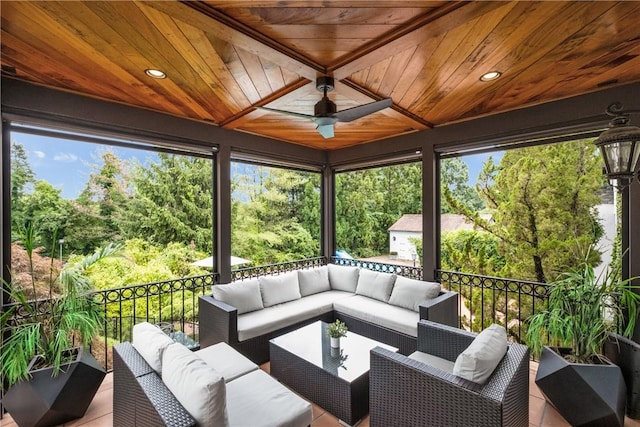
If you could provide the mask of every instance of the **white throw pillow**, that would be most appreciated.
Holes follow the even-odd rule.
[[[353,266],[343,266],[332,264],[328,264],[328,272],[331,289],[355,293],[358,281],[359,272],[360,268]]]
[[[397,276],[393,274],[372,271],[365,269],[361,269],[357,283],[356,294],[365,296],[385,302],[388,302]]]
[[[158,327],[148,322],[143,322],[133,326],[132,344],[137,351],[158,374],[162,374],[162,359],[164,350],[170,345],[175,342]]]
[[[426,300],[435,298],[439,295],[441,288],[441,283],[429,282],[407,278],[399,275],[396,279],[391,295],[388,301],[389,304],[409,309],[418,312],[420,303]]]
[[[199,427],[219,427],[228,425],[228,419],[226,407],[226,389],[224,379],[216,370],[195,354],[179,343],[174,343],[165,350],[163,357],[164,368],[162,375],[163,382],[180,403],[195,419]]]
[[[489,378],[506,353],[507,349],[507,336],[505,328],[497,324],[493,324],[481,332],[473,341],[458,357],[454,365],[453,374],[479,384],[484,384]]]
[[[322,267],[305,270],[298,270],[298,277],[300,292],[302,297],[322,292],[331,290],[329,279],[327,266],[322,266]]]
[[[264,307],[267,307],[301,298],[301,295],[298,280],[298,271],[292,271],[282,275],[276,276],[263,276],[259,277],[260,291],[261,291]]]
[[[249,280],[236,282],[224,285],[215,285],[212,287],[213,297],[218,300],[237,308],[237,314],[241,314],[254,311],[259,310],[264,308],[258,279],[251,279]]]

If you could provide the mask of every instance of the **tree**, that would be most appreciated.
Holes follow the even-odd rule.
[[[447,191],[442,192],[454,210],[467,216],[479,227],[491,233],[499,239],[499,251],[505,260],[504,276],[544,282],[578,265],[584,258],[585,251],[601,237],[602,231],[594,208],[599,202],[596,190],[604,183],[599,165],[600,160],[591,142],[586,139],[562,143],[545,145],[506,151],[500,165],[495,165],[491,158],[485,163],[476,187],[492,213],[492,219],[487,221],[458,201]],[[591,260],[598,262],[599,254],[595,253]]]
[[[485,206],[483,201],[475,190],[468,183],[469,177],[467,164],[461,158],[457,157],[442,160],[440,164],[441,166],[441,191],[448,190],[457,201],[462,204],[468,209],[472,211],[481,211]],[[441,199],[441,214],[455,213],[446,199]]]
[[[124,237],[128,239],[138,237],[143,238],[155,244],[165,245],[171,242],[180,242],[187,244],[193,240],[197,248],[207,253],[212,252],[213,203],[212,161],[207,159],[160,153],[158,156],[159,162],[146,167],[139,164],[135,165],[132,177],[133,193],[127,205],[128,209],[123,212],[123,219],[120,225]]]
[[[24,198],[29,184],[33,184],[35,180],[35,175],[28,161],[27,153],[21,144],[14,142],[12,144],[10,157],[11,165],[11,197],[12,235],[17,237],[17,228],[24,225],[26,218],[24,210]]]

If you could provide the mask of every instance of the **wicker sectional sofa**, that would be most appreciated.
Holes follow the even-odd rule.
[[[117,427],[169,426],[174,427],[198,426],[203,427],[242,427],[264,425],[279,427],[305,427],[311,424],[313,416],[311,405],[291,391],[225,343],[221,343],[193,352],[181,344],[174,342],[158,328],[148,323],[134,325],[133,343],[125,342],[113,346],[113,424]]]
[[[417,324],[421,318],[453,326],[458,326],[458,293],[440,290],[440,284],[409,279],[401,276],[354,267],[330,264],[318,268],[291,271],[277,276],[266,276],[225,285],[214,285],[212,294],[199,297],[199,314],[200,344],[202,348],[222,342],[228,344],[259,365],[269,360],[269,339],[319,320],[330,322],[339,319],[346,323],[349,330],[398,348],[401,354],[409,355],[416,350]]]

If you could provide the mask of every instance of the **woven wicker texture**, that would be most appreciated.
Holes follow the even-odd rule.
[[[479,385],[393,352],[378,348],[371,350],[370,388],[370,423],[371,427],[452,426],[528,426],[529,384],[529,348],[519,344],[510,344],[507,353],[485,385]],[[419,330],[419,342],[426,338],[432,348],[445,348],[440,354],[449,354],[447,358],[451,361],[452,349],[467,348],[470,333],[444,325],[421,321],[422,326]]]

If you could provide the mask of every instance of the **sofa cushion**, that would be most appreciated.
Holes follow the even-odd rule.
[[[313,420],[313,413],[311,404],[301,398],[262,370],[256,370],[227,383],[227,405],[229,425],[234,426],[270,426],[287,427],[310,426]]]
[[[327,291],[331,290],[328,273],[328,268],[326,265],[321,267],[312,269],[298,271],[298,278],[301,297],[303,297],[321,292]]]
[[[453,372],[456,375],[479,384],[484,384],[489,378],[506,353],[507,349],[507,337],[505,328],[496,324],[492,325],[480,332],[470,345],[456,359]]]
[[[212,367],[224,378],[225,382],[229,382],[236,378],[254,370],[258,369],[258,366],[226,343],[222,342],[217,344],[206,347],[195,352],[199,357]]]
[[[438,283],[411,279],[402,276],[398,276],[393,287],[388,303],[394,305],[412,310],[418,312],[420,303],[426,300],[436,298],[439,294],[442,286]]]
[[[365,296],[379,300],[384,302],[388,302],[390,296],[396,279],[396,275],[387,273],[373,271],[365,269],[361,269],[357,283],[356,294]]]
[[[377,325],[386,328],[417,338],[417,324],[419,320],[419,313],[403,308],[395,306],[361,295],[353,295],[351,297],[339,300],[334,303],[334,309],[337,311]]]
[[[352,266],[343,266],[332,264],[328,264],[328,273],[331,289],[355,293],[358,282],[359,268]]]
[[[275,276],[262,276],[258,278],[260,285],[260,289],[264,306],[267,307],[301,298],[297,271],[292,271],[281,275]]]
[[[213,297],[218,300],[230,305],[236,308],[239,314],[250,312],[264,308],[258,279],[252,279],[245,281],[235,282],[230,284],[220,285],[215,285],[212,287]]]
[[[452,374],[454,366],[454,362],[443,358],[438,357],[434,355],[418,351],[416,351],[408,356],[409,358],[423,363],[427,365],[435,367],[443,371]]]
[[[193,417],[199,427],[216,427],[228,425],[226,392],[224,379],[220,374],[197,355],[179,343],[174,343],[165,350],[163,356],[163,367],[162,379],[167,387],[180,403]]]
[[[158,327],[148,322],[143,322],[133,326],[132,344],[137,351],[158,374],[162,374],[162,359],[164,350],[170,345],[175,342]]]
[[[298,300],[291,301],[287,303],[269,307],[259,311],[244,314],[238,317],[237,321],[238,337],[239,341],[242,341],[266,334],[302,321],[333,311],[335,301],[346,298],[353,297],[352,293],[340,291],[328,291],[308,296]]]

